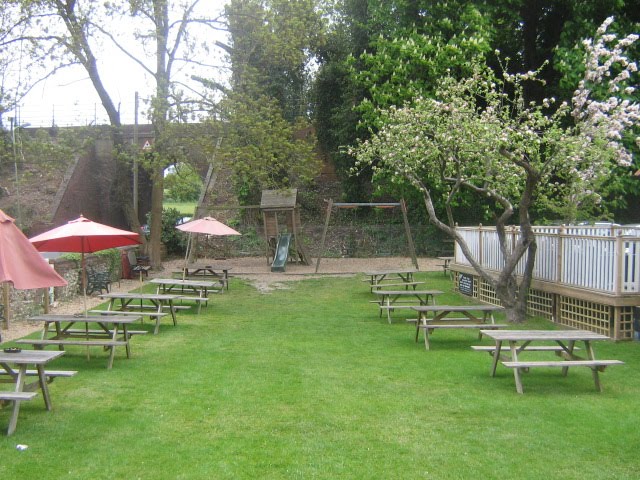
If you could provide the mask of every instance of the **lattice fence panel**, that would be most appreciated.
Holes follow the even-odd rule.
[[[556,323],[583,330],[587,330],[609,336],[614,334],[612,329],[613,307],[606,305],[588,301],[568,297],[560,295],[558,296],[559,306],[559,315]]]
[[[537,315],[550,320],[553,320],[554,314],[553,308],[554,300],[554,294],[540,290],[530,289],[527,301],[528,314]]]
[[[478,299],[484,302],[495,305],[502,305],[496,294],[493,288],[484,280],[478,277],[475,280],[478,285]]]
[[[619,316],[617,324],[617,330],[615,338],[619,340],[625,339],[625,340],[634,338],[634,320],[633,307],[629,306],[624,307],[618,307],[617,312]]]

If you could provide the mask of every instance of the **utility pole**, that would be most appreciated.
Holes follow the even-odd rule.
[[[134,149],[133,170],[133,208],[136,220],[140,221],[139,215],[138,196],[138,161],[137,157],[139,149],[138,140],[138,114],[139,98],[137,90],[135,93],[134,118],[134,125],[133,140],[135,151]]]
[[[14,163],[15,185],[16,196],[17,216],[17,221],[18,225],[22,230],[21,198],[19,183],[18,165],[16,143],[16,138],[15,134],[16,126],[16,117],[9,117],[11,128],[12,147],[13,151]]]

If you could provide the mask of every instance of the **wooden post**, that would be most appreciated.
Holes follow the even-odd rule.
[[[482,224],[479,224],[478,229],[478,249],[479,247],[478,255],[478,259],[477,259],[479,264],[484,267],[485,266],[483,262],[483,228]]]
[[[623,261],[624,263],[624,244],[620,229],[618,230],[614,245],[614,254],[613,277],[613,293],[616,295],[621,295],[623,289],[622,286],[624,282],[622,278],[624,274]]]
[[[317,273],[319,269],[321,259],[323,254],[326,237],[330,220],[330,218],[333,206],[332,198],[328,200],[327,210],[324,228],[321,240],[321,243],[316,264],[315,273]]]
[[[400,199],[400,204],[403,216],[403,219],[405,228],[405,232],[407,239],[410,254],[413,263],[416,269],[419,270],[419,267],[416,254],[415,247],[412,236],[408,220],[406,204],[404,199]]]

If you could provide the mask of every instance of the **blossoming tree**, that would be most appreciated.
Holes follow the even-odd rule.
[[[523,82],[536,81],[537,72],[497,77],[487,68],[477,66],[473,75],[460,81],[450,77],[442,79],[433,98],[419,98],[404,108],[391,108],[380,111],[384,126],[369,139],[350,149],[356,160],[356,168],[372,166],[375,181],[389,180],[400,183],[408,182],[421,192],[431,222],[454,239],[477,273],[492,286],[506,310],[508,321],[523,322],[526,312],[526,298],[531,282],[536,250],[536,242],[530,218],[530,209],[535,201],[581,202],[585,197],[596,195],[598,185],[614,164],[629,165],[633,157],[622,141],[640,122],[640,106],[627,98],[634,93],[632,83],[638,67],[624,53],[639,36],[633,34],[621,40],[606,31],[613,19],[607,19],[598,30],[596,38],[586,42],[585,74],[574,95],[571,104],[546,98],[541,104],[526,103],[523,97]],[[504,264],[497,274],[485,270],[478,262],[462,237],[456,232],[452,208],[460,194],[466,191],[474,193],[492,210]],[[439,218],[434,207],[434,195],[445,195],[446,218]],[[518,222],[521,231],[517,243],[512,244],[506,234],[507,225]],[[520,261],[525,261],[521,279],[514,274]]]

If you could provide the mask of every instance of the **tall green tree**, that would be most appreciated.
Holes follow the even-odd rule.
[[[318,162],[314,153],[315,136],[309,122],[308,80],[310,63],[314,51],[322,40],[324,28],[320,14],[313,0],[286,1],[282,0],[231,0],[224,11],[229,25],[229,44],[225,46],[232,71],[229,89],[221,105],[221,111],[227,127],[220,158],[227,161],[234,172],[234,183],[241,200],[254,203],[262,189],[287,187],[309,180],[318,170]]]

